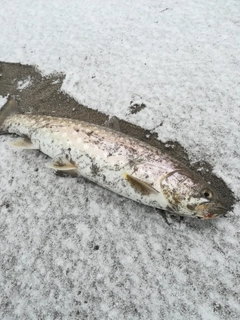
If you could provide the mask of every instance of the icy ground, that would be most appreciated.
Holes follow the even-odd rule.
[[[238,203],[227,218],[207,222],[187,220],[180,223],[173,219],[170,226],[154,210],[117,196],[82,179],[57,177],[44,166],[45,156],[35,151],[17,153],[6,145],[11,137],[1,136],[0,144],[0,319],[205,319],[240,319],[240,207]],[[238,199],[240,195],[240,128],[240,2],[219,0],[117,1],[59,1],[1,0],[0,21],[0,61],[35,64],[43,73],[62,72],[66,75],[62,89],[83,104],[157,132],[162,141],[175,140],[185,147],[193,161],[206,160],[212,165],[216,174],[222,177]],[[135,114],[131,114],[130,106],[141,102],[147,107]],[[27,78],[21,85],[25,88],[29,83]]]

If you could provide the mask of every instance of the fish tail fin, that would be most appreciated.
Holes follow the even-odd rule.
[[[4,122],[7,117],[13,114],[21,113],[20,112],[20,110],[18,104],[16,100],[10,97],[6,103],[0,110],[0,134],[6,134],[7,132],[6,128],[4,128]]]

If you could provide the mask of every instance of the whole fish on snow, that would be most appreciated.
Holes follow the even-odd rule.
[[[52,162],[48,166],[55,170],[65,171],[74,170],[78,174],[120,195],[146,205],[165,210],[182,216],[197,217],[204,219],[211,219],[226,213],[226,209],[216,191],[198,175],[181,163],[158,149],[134,138],[115,130],[81,121],[71,119],[34,115],[26,115],[19,113],[17,104],[12,98],[0,111],[0,133],[13,133],[23,136],[23,140],[18,140],[13,144],[17,147],[28,149],[37,149],[52,158]]]

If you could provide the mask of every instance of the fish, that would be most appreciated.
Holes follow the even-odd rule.
[[[53,170],[68,173],[74,173],[90,180],[98,185],[114,192],[119,195],[145,205],[166,211],[180,216],[195,217],[205,220],[225,215],[227,209],[220,195],[203,177],[173,157],[157,148],[126,134],[121,131],[118,119],[114,116],[103,126],[98,125],[74,119],[21,113],[18,103],[14,99],[10,98],[0,111],[0,134],[15,134],[21,137],[11,143],[14,148],[39,150],[51,158],[50,162],[46,163],[47,167]]]

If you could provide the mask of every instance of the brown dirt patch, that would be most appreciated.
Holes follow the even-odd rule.
[[[33,66],[16,63],[10,63],[0,62],[0,95],[5,96],[8,94],[13,95],[19,101],[21,109],[25,112],[30,112],[33,114],[41,114],[78,119],[101,125],[108,119],[108,115],[80,104],[68,95],[61,91],[62,83],[64,79],[64,74],[52,74],[44,78],[39,71]],[[194,170],[200,167],[203,168],[201,175],[212,182],[211,183],[221,194],[230,209],[235,202],[233,194],[226,185],[223,180],[212,174],[212,168],[210,164],[204,161],[191,165],[187,154],[183,147],[177,142],[170,141],[165,144],[158,140],[156,134],[123,120],[120,120],[121,131],[131,136],[135,137],[152,145],[166,152]],[[30,79],[30,85],[24,89],[18,89],[18,82],[28,79]],[[166,148],[166,144],[173,146],[173,148]]]

